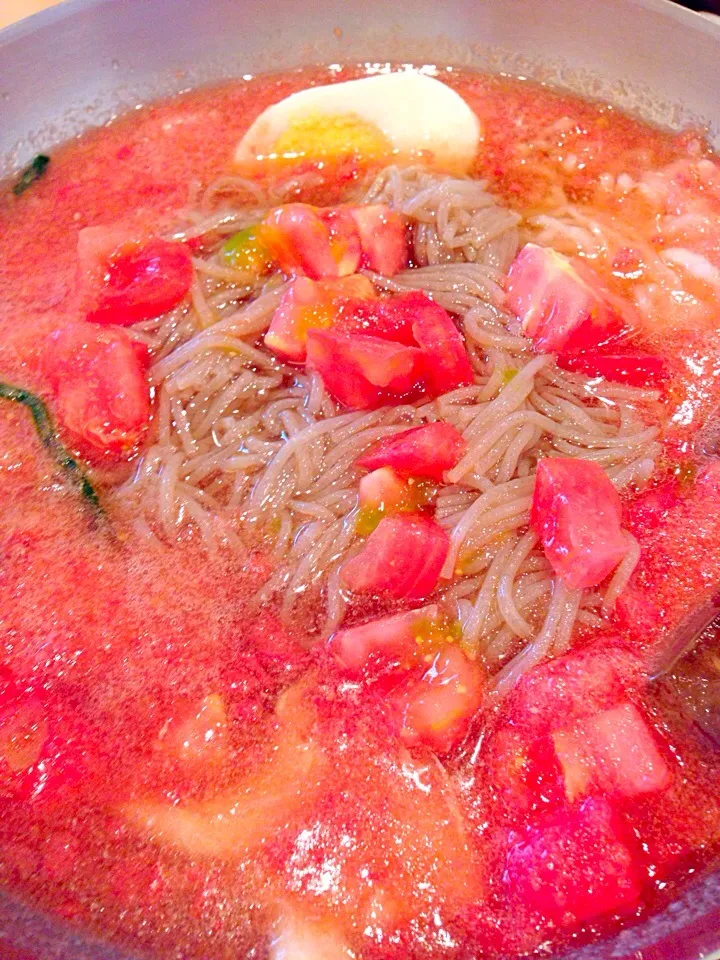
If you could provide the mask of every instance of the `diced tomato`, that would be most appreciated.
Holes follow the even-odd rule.
[[[413,335],[424,356],[425,366],[425,379],[428,393],[432,396],[438,396],[465,385],[473,384],[474,374],[463,339],[449,313],[425,294],[418,291],[411,291],[395,299],[395,309],[404,311],[411,317]]]
[[[78,240],[78,252],[85,290],[86,318],[92,322],[125,326],[157,317],[176,306],[187,294],[191,286],[193,271],[190,253],[183,245],[153,237],[137,240],[127,237],[114,228],[92,227],[81,231]]]
[[[354,273],[360,268],[363,252],[358,227],[355,219],[344,206],[320,210],[319,214],[328,231],[330,252],[337,269],[337,276],[346,276]]]
[[[355,523],[355,532],[362,536],[366,536],[373,532],[384,516],[399,512],[414,512],[422,509],[430,503],[436,491],[434,486],[427,480],[412,478],[401,478],[391,467],[383,467],[361,478],[359,485],[359,508]]]
[[[156,745],[159,750],[172,756],[183,764],[201,767],[221,764],[226,757],[226,743],[228,720],[224,700],[217,694],[210,694],[199,703],[191,705],[184,704],[179,707],[174,716],[167,721],[160,732]]]
[[[408,265],[408,250],[406,224],[402,216],[390,209],[386,204],[352,207],[348,208],[358,229],[363,255],[363,266],[386,276],[393,276]]]
[[[447,644],[433,657],[430,667],[419,681],[413,681],[402,691],[394,695],[392,707],[401,715],[400,737],[409,746],[425,744],[437,752],[444,753],[451,749],[463,735],[469,721],[479,708],[483,698],[485,678],[481,667],[467,658],[457,644]]]
[[[274,209],[264,220],[263,238],[272,256],[284,272],[291,274],[303,274],[313,279],[340,277],[355,273],[360,265],[362,253],[359,236],[355,222],[349,212],[343,208],[327,209],[316,208],[306,204],[294,203]]]
[[[385,466],[390,467],[402,476],[424,477],[441,482],[446,471],[452,469],[460,460],[466,451],[467,443],[459,432],[452,425],[442,422],[435,422],[416,427],[382,439],[370,447],[356,462],[356,466],[373,471]]]
[[[340,311],[341,298],[358,298],[352,302],[363,303],[363,298],[373,303],[376,297],[372,283],[365,277],[356,275],[345,277],[316,281],[303,276],[293,279],[276,309],[264,341],[266,346],[274,353],[290,361],[301,362],[305,360],[307,334],[310,329],[323,329],[334,325]]]
[[[123,331],[108,329],[85,323],[76,323],[54,332],[46,340],[44,367],[55,393],[57,414],[60,425],[77,448],[87,457],[117,459],[129,455],[141,442],[147,431],[150,419],[150,393],[144,367],[130,339]]]
[[[343,334],[322,330],[309,330],[307,337],[307,365],[318,372],[330,394],[341,404],[352,409],[371,409],[386,403],[396,403],[400,400],[418,394],[422,388],[423,357],[419,350],[375,337]]]
[[[438,618],[438,607],[434,604],[414,610],[373,620],[361,625],[341,630],[332,635],[328,641],[328,648],[349,670],[360,671],[373,658],[396,660],[406,663],[412,662],[424,640],[430,633],[433,625]]]
[[[366,299],[349,299],[342,302],[336,324],[336,329],[340,332],[351,334],[362,334],[382,338],[409,346],[417,346],[412,329],[412,317],[402,306],[402,297],[391,296],[372,300]]]
[[[671,373],[664,359],[656,354],[627,351],[614,353],[587,352],[572,354],[561,353],[557,359],[558,366],[568,370],[611,381],[639,387],[661,387]]]
[[[671,777],[669,768],[659,751],[649,727],[636,707],[629,701],[578,722],[571,728],[558,731],[553,735],[555,749],[564,771],[567,796],[571,801],[587,793],[593,784],[604,793],[630,797],[662,790],[669,785]]]
[[[407,482],[388,466],[374,471],[362,477],[359,483],[358,505],[362,509],[372,509],[384,511],[390,511],[404,508],[411,500],[411,491]]]
[[[378,509],[389,512],[395,509],[403,509],[411,500],[412,492],[406,481],[399,477],[397,473],[389,467],[383,467],[372,472],[361,478],[359,485],[359,503],[362,508]]]
[[[352,592],[363,593],[386,594],[396,599],[419,600],[430,594],[437,584],[449,547],[449,538],[443,529],[433,519],[421,514],[399,514],[383,518],[368,540],[362,551],[343,565],[340,575],[344,583]]]
[[[375,336],[383,337],[419,347],[424,356],[424,378],[427,392],[434,396],[473,382],[474,377],[471,364],[461,335],[449,314],[425,294],[419,291],[409,292],[379,300],[363,309],[349,310],[341,321],[341,327],[351,332],[359,329]]]
[[[319,370],[328,389],[340,402],[350,407],[365,408],[398,401],[408,394],[416,395],[423,391],[435,396],[473,381],[472,368],[461,337],[448,313],[422,293],[413,291],[400,296],[359,305],[357,301],[348,301],[342,305],[334,339],[312,333],[315,369]],[[391,385],[390,380],[397,377],[394,371],[401,359],[404,367],[403,373]],[[375,386],[389,389],[390,395],[368,388],[367,380]],[[391,377],[386,369],[386,361],[392,357],[393,373]],[[363,373],[360,383],[357,373]],[[357,370],[358,362],[364,370]]]
[[[526,740],[549,734],[563,724],[571,724],[612,708],[626,701],[628,694],[636,690],[645,679],[642,661],[615,637],[606,636],[596,645],[570,653],[534,667],[523,676],[510,696],[508,705],[513,725],[522,731]]]
[[[528,243],[521,250],[509,270],[507,285],[507,303],[509,308],[521,321],[523,333],[532,340],[536,352],[575,352],[613,339],[625,328],[632,312],[631,307],[612,295],[602,285],[599,279],[585,263],[577,259],[571,260],[552,250]]]
[[[538,463],[530,520],[531,525],[540,538],[546,555],[554,571],[572,590],[596,586],[613,570],[626,554],[629,546],[621,530],[622,507],[619,495],[602,469],[595,462],[572,458],[543,458]]]
[[[590,798],[576,809],[567,811],[543,826],[531,828],[510,847],[506,862],[505,880],[516,900],[537,910],[545,919],[564,926],[588,920],[607,913],[632,909],[636,904],[641,888],[633,862],[633,855],[622,836],[610,805],[603,798]]]

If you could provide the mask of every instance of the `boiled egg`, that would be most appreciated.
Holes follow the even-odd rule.
[[[478,119],[462,97],[441,81],[418,72],[404,71],[311,88],[298,92],[267,108],[250,127],[236,149],[235,162],[244,169],[266,161],[331,160],[352,155],[364,161],[401,159],[425,163],[434,169],[463,173],[467,171],[476,155],[481,131]]]

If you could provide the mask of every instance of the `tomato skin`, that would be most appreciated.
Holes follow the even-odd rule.
[[[416,427],[382,439],[371,446],[356,462],[357,467],[373,471],[385,466],[390,467],[402,476],[417,476],[441,482],[446,471],[452,469],[466,452],[467,443],[459,432],[452,425],[442,422],[435,422]]]
[[[543,458],[538,463],[529,524],[541,539],[545,553],[554,571],[571,589],[582,589],[596,586],[615,568],[627,552],[628,544],[621,530],[622,507],[619,495],[602,469],[594,462],[570,458]]]
[[[359,593],[385,594],[396,599],[419,600],[431,593],[436,586],[449,549],[449,538],[443,529],[432,519],[422,514],[398,514],[383,518],[358,555],[345,562],[341,570],[341,579],[351,591]]]
[[[264,220],[263,238],[274,258],[284,272],[293,275],[304,275],[316,280],[346,276],[355,273],[359,267],[362,253],[360,241],[354,221],[349,213],[341,208],[324,210],[307,204],[293,203],[274,209]]]
[[[134,451],[147,433],[151,412],[149,387],[141,357],[144,351],[137,351],[129,337],[121,330],[108,329],[86,323],[76,323],[53,332],[46,340],[44,368],[55,394],[55,406],[59,424],[77,449],[90,459],[123,459]]]
[[[570,353],[580,351],[615,338],[622,332],[631,313],[630,306],[613,297],[602,285],[599,279],[585,263],[577,259],[571,260],[552,250],[528,242],[518,254],[509,270],[507,284],[507,306],[521,320],[523,334],[532,339],[534,348],[538,353],[563,351]]]
[[[412,291],[396,299],[396,306],[407,311],[412,318],[413,335],[425,358],[425,378],[428,394],[435,397],[474,382],[474,373],[461,335],[449,313],[423,293]]]
[[[377,298],[371,281],[361,275],[315,281],[303,276],[296,277],[290,283],[274,313],[270,326],[264,338],[265,345],[274,353],[292,362],[303,362],[306,357],[306,343],[308,330],[335,327],[346,298],[353,298],[353,302],[363,303],[365,298],[372,305]]]
[[[592,378],[599,377],[609,381],[640,387],[661,387],[671,374],[663,358],[658,355],[639,352],[635,353],[627,351],[607,353],[587,352],[572,354],[561,353],[557,359],[558,366],[564,369],[584,374]]]
[[[633,855],[622,836],[612,808],[603,798],[591,798],[575,809],[567,810],[546,824],[528,829],[522,838],[516,835],[507,855],[505,881],[513,897],[536,910],[547,920],[563,926],[570,925],[612,912],[632,909],[640,896],[641,886],[633,864]]]
[[[446,644],[434,657],[428,669],[418,681],[413,681],[402,691],[393,695],[391,708],[401,716],[400,737],[409,746],[425,745],[439,753],[446,753],[458,742],[466,731],[468,722],[477,711],[482,703],[484,690],[484,676],[481,667],[467,658],[457,644]]]
[[[309,368],[318,371],[331,395],[341,404],[351,409],[370,409],[418,394],[422,391],[422,355],[419,350],[375,337],[337,333],[327,330],[309,330],[307,337],[307,361]]]
[[[363,254],[363,266],[385,276],[393,276],[408,265],[408,250],[406,224],[402,216],[383,204],[348,208],[358,230]]]
[[[157,317],[174,307],[184,299],[192,283],[193,271],[190,253],[183,245],[153,237],[140,240],[121,238],[117,230],[99,227],[82,230],[78,242],[78,252],[85,283],[87,304],[86,319],[94,323],[126,326]]]
[[[338,631],[329,638],[326,646],[342,663],[348,670],[359,673],[369,662],[373,658],[409,661],[415,656],[417,648],[417,639],[419,632],[438,618],[438,609],[435,604],[413,610],[373,620],[363,624]]]

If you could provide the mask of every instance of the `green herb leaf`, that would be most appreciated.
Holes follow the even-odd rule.
[[[44,175],[50,162],[50,157],[39,153],[22,172],[19,179],[13,188],[13,192],[17,197],[24,193],[33,183]]]
[[[0,381],[0,398],[21,404],[28,409],[32,417],[36,432],[42,444],[55,462],[67,475],[68,479],[79,489],[83,498],[98,519],[107,520],[106,516],[96,491],[79,464],[60,441],[56,434],[51,416],[44,401],[30,391]]]

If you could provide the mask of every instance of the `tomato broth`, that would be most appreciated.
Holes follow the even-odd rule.
[[[477,133],[473,161],[464,171],[433,169],[433,148],[408,160],[350,107],[328,133],[315,106],[304,126],[280,132],[287,162],[237,169],[236,145],[263,111],[295,92],[365,77],[360,68],[306,70],[231,82],[143,107],[52,151],[50,162],[22,191],[0,188],[0,637],[0,883],[77,926],[157,957],[500,957],[556,950],[611,934],[665,906],[689,878],[718,864],[720,783],[720,660],[713,630],[683,659],[683,623],[720,590],[720,473],[711,425],[720,396],[720,166],[700,131],[662,132],[614,109],[523,81],[443,68],[429,72],[458,96],[458,125]],[[298,160],[296,143],[316,145]]]

